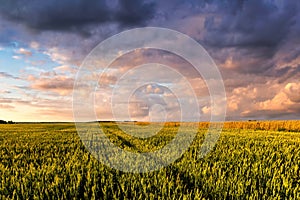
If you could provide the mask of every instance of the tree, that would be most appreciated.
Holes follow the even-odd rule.
[[[0,124],[7,124],[7,122],[3,120],[0,120]]]

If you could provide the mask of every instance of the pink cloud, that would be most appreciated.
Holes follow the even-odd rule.
[[[64,73],[69,72],[73,74],[75,74],[77,71],[77,69],[68,65],[62,65],[57,67],[56,67],[53,69],[54,71]]]
[[[7,104],[0,104],[0,108],[3,109],[11,109],[16,108],[14,106]]]
[[[275,84],[270,82],[271,87],[268,84],[264,87],[254,84],[251,86],[243,88],[236,88],[232,93],[228,94],[228,116],[233,115],[233,116],[248,117],[253,117],[274,118],[286,115],[293,116],[297,116],[300,110],[300,105],[299,98],[300,100],[299,85],[295,83]]]
[[[26,49],[22,48],[21,48],[17,50],[16,53],[27,56],[32,56],[32,52]]]
[[[284,87],[284,92],[292,102],[296,103],[300,103],[300,82],[298,83],[290,83],[286,84],[285,89]]]
[[[57,76],[53,76],[51,77],[49,73],[49,75],[50,77],[44,77],[46,76],[38,77],[34,77],[33,75],[29,75],[27,79],[31,82],[30,88],[45,92],[49,91],[57,93],[61,95],[70,95],[73,89],[74,79],[70,77],[66,76],[61,76],[63,75]]]

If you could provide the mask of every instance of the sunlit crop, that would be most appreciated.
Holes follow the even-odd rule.
[[[198,133],[190,148],[180,159],[161,170],[142,174],[126,173],[112,169],[102,164],[88,152],[77,134],[74,124],[10,124],[0,125],[0,199],[227,199],[300,199],[300,121],[277,121],[273,122],[228,122],[224,124],[224,129],[215,147],[206,157],[198,159],[199,150],[205,135],[207,123],[200,123]],[[105,123],[104,126],[107,131],[107,135],[113,143],[128,151],[139,152],[151,151],[160,148],[173,138],[173,132],[179,124],[169,123],[159,134],[148,139],[140,139],[126,135],[113,123]]]

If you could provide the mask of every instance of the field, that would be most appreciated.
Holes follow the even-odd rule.
[[[89,153],[82,143],[73,123],[49,124],[12,124],[0,125],[0,199],[300,199],[300,121],[276,121],[272,122],[230,122],[226,123],[219,139],[213,150],[205,158],[198,159],[197,153],[205,135],[208,123],[200,123],[197,135],[189,149],[185,152],[183,156],[170,165],[159,170],[147,173],[127,173],[110,168],[102,164]],[[148,139],[138,139],[122,133],[114,123],[104,123],[106,134],[112,142],[124,149],[135,152],[141,152],[150,151],[162,147],[174,137],[171,133],[178,127],[178,123],[169,123],[159,134]]]

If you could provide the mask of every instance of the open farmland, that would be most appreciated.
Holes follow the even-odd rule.
[[[224,124],[224,129],[214,149],[204,158],[198,159],[197,152],[200,147],[206,132],[207,123],[200,123],[198,133],[189,149],[180,159],[161,170],[142,174],[121,172],[110,168],[102,164],[89,153],[82,143],[76,131],[75,125],[71,123],[49,124],[12,124],[0,125],[0,199],[7,199],[225,199],[300,199],[300,121],[275,121],[273,122],[228,122]],[[147,139],[140,139],[123,134],[114,123],[104,123],[107,135],[113,143],[126,150],[136,152],[151,151],[166,145],[173,137],[170,130],[175,130],[178,124],[169,122],[158,135]]]

